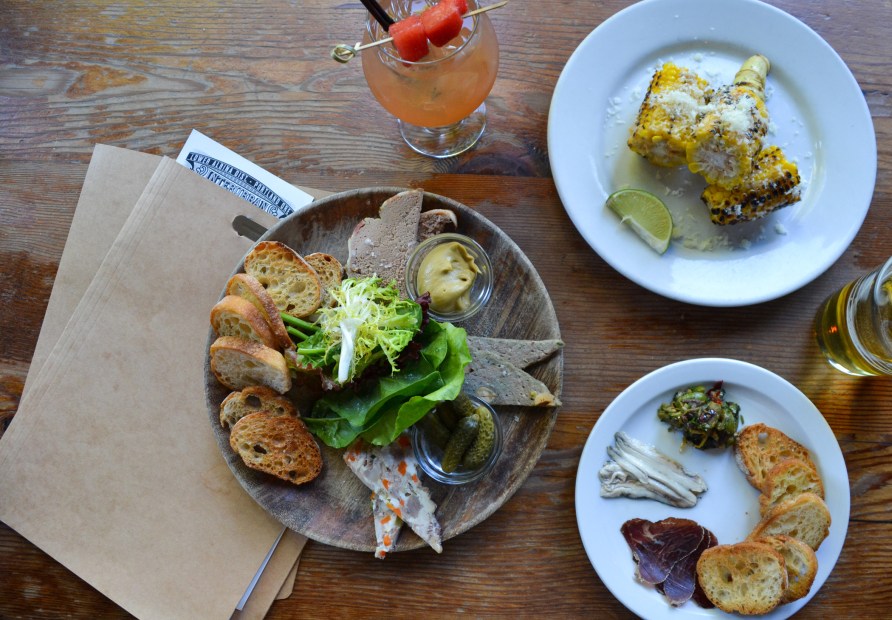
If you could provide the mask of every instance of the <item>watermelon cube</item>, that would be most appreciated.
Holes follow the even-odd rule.
[[[441,47],[460,34],[463,21],[458,7],[454,2],[444,0],[436,5],[424,11],[421,16],[425,32],[430,43],[437,47]]]
[[[441,0],[441,2],[450,2],[456,5],[456,6],[461,16],[465,15],[468,11],[468,5],[467,0]]]
[[[429,50],[426,31],[421,19],[418,15],[412,15],[393,24],[389,28],[388,33],[393,39],[393,43],[402,59],[409,62],[415,62],[427,55]]]

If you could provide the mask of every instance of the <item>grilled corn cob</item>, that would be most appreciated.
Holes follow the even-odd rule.
[[[628,143],[630,149],[654,164],[666,167],[676,167],[686,164],[686,147],[692,136],[693,130],[704,103],[708,83],[690,70],[667,62],[655,72],[641,106]]]
[[[697,124],[686,146],[686,159],[690,170],[703,176],[709,184],[716,184],[725,188],[732,188],[740,184],[751,172],[754,158],[762,147],[762,139],[768,131],[768,115],[764,102],[764,84],[770,65],[765,56],[757,55],[747,60],[735,76],[733,84],[721,88],[708,95],[707,110]]]
[[[732,189],[727,189],[715,184],[707,186],[701,195],[702,200],[708,208],[712,222],[719,225],[732,225],[740,222],[758,219],[773,211],[800,201],[799,183],[800,178],[796,164],[788,160],[780,148],[776,146],[764,147],[756,157],[750,174],[741,185]]]

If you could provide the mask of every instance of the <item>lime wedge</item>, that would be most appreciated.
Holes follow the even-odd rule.
[[[623,189],[615,192],[609,196],[606,202],[606,206],[620,217],[623,223],[627,225],[658,253],[662,254],[667,250],[672,234],[673,224],[670,212],[661,199],[647,191],[635,189]]]

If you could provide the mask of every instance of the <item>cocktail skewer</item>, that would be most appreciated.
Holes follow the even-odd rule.
[[[331,57],[338,62],[345,63],[352,59],[358,52],[393,41],[393,37],[386,37],[363,45],[359,42],[352,46],[344,44],[340,44],[334,47],[331,53]],[[464,18],[473,16],[505,6],[509,0],[503,0],[500,2],[473,10],[462,16]]]

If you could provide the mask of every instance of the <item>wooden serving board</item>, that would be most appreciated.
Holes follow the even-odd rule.
[[[210,422],[223,455],[242,486],[263,507],[286,526],[314,540],[339,547],[372,552],[376,545],[369,492],[344,464],[341,453],[320,443],[324,461],[322,475],[306,485],[297,486],[247,468],[229,445],[229,434],[219,423],[219,405],[229,391],[218,383],[210,370],[209,359],[205,362],[206,393]],[[507,235],[475,211],[453,200],[426,192],[422,209],[447,208],[458,213],[458,231],[477,240],[488,252],[493,263],[494,289],[490,301],[480,313],[459,324],[471,335],[519,339],[560,339],[557,317],[547,291],[531,262]],[[557,415],[557,408],[500,407],[496,407],[504,429],[504,450],[491,473],[481,481],[461,486],[450,486],[424,479],[436,504],[444,541],[467,530],[486,519],[515,493],[537,462],[549,438]],[[301,254],[324,251],[347,263],[347,241],[356,224],[364,217],[377,217],[381,203],[404,188],[385,187],[354,190],[327,196],[274,226],[261,239],[280,241]],[[561,394],[563,354],[559,351],[549,359],[527,370],[547,385],[557,397]],[[426,544],[405,526],[395,551],[420,548]],[[311,392],[296,385],[290,396],[305,408]],[[230,276],[244,270],[241,262],[230,275],[221,275],[221,290]],[[211,330],[207,346],[216,338]]]

